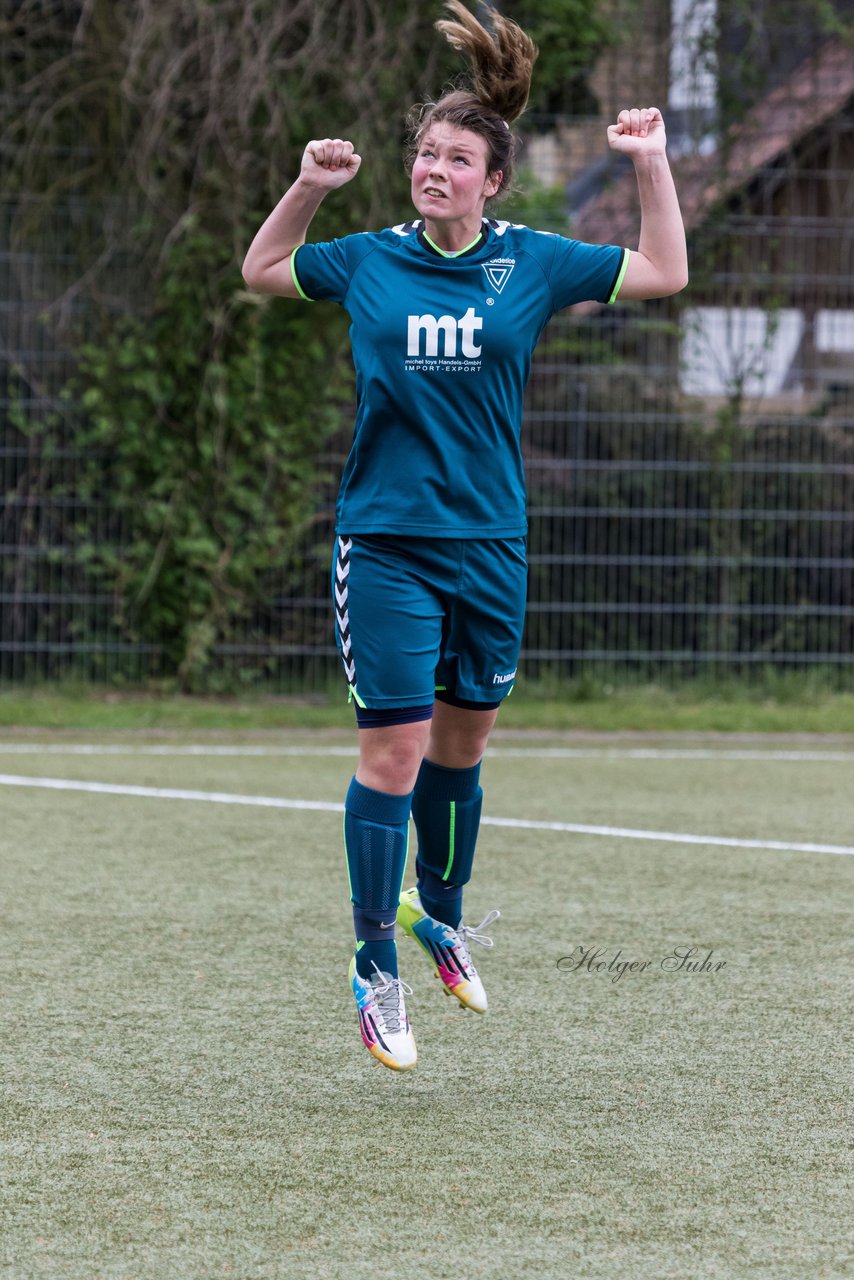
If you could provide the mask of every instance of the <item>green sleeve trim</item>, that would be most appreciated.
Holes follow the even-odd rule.
[[[627,249],[623,249],[623,261],[611,294],[608,300],[608,305],[615,303],[622,285],[631,255],[631,251]]]
[[[292,278],[298,292],[301,297],[307,301],[314,301],[304,291],[301,285],[296,272],[295,260],[298,249],[295,249],[290,256],[290,262]]]

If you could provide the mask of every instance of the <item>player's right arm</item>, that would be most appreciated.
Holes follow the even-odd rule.
[[[351,142],[338,139],[323,139],[309,142],[303,155],[299,177],[265,221],[252,241],[242,267],[243,278],[249,287],[263,293],[295,298],[300,296],[291,265],[291,256],[304,242],[311,222],[326,194],[344,185],[355,177],[362,162]]]

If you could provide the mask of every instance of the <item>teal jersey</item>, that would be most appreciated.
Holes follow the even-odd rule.
[[[357,411],[352,445],[343,474],[336,510],[338,532],[454,538],[514,538],[526,532],[526,495],[520,440],[524,396],[534,349],[552,314],[579,301],[614,302],[627,265],[628,251],[615,246],[594,246],[504,222],[485,219],[481,238],[464,254],[447,258],[430,243],[420,221],[298,248],[292,259],[293,276],[303,297],[340,303],[348,313],[356,382]]]

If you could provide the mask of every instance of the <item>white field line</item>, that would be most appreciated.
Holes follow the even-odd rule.
[[[173,800],[198,801],[211,803],[332,812],[344,812],[343,804],[331,802],[296,800],[258,795],[251,795],[173,788],[164,788],[63,779],[0,774],[0,786],[27,787],[111,795]]]
[[[854,751],[762,749],[617,747],[488,747],[487,758],[689,760],[766,761],[836,763],[854,763]],[[356,757],[359,746],[336,744],[323,745],[267,746],[242,745],[78,744],[0,743],[0,755],[37,755],[41,754],[91,756],[234,757]]]
[[[113,795],[298,810],[342,813],[345,807],[340,803],[184,789],[161,788],[60,779],[0,774],[0,786],[23,787]],[[572,834],[695,845],[792,852],[817,853],[854,856],[854,846],[795,842],[767,841],[694,834],[519,819],[485,817],[481,825],[515,829],[551,831]]]

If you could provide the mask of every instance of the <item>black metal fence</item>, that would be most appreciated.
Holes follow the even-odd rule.
[[[523,439],[530,496],[530,588],[523,668],[527,675],[564,679],[591,671],[661,680],[758,670],[822,670],[836,687],[854,688],[854,251],[854,118],[847,98],[749,165],[707,206],[691,197],[692,286],[673,302],[622,305],[554,319],[533,366]],[[9,227],[20,203],[6,198],[0,206],[0,675],[5,682],[42,677],[133,683],[166,674],[162,650],[119,625],[115,593],[94,584],[76,531],[84,502],[120,558],[122,533],[106,495],[88,500],[78,492],[73,408],[56,399],[72,368],[71,354],[56,349],[19,282],[36,264],[10,248]],[[286,577],[270,575],[261,604],[238,638],[214,645],[213,684],[261,680],[274,690],[317,690],[337,675],[327,588],[332,535],[330,494]],[[539,224],[566,231],[550,190]],[[57,422],[47,454],[36,425],[48,415]],[[602,216],[620,211],[619,192]],[[39,253],[62,253],[60,238]],[[704,187],[694,167],[692,193]],[[716,171],[705,160],[710,191]]]

